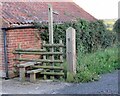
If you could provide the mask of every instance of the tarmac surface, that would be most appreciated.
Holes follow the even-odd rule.
[[[7,80],[2,80],[1,79],[2,83],[0,83],[2,86],[1,91],[0,89],[0,93],[5,94],[118,94],[118,90],[120,87],[118,87],[118,82],[120,79],[118,81],[118,73],[120,73],[120,71],[116,70],[118,71],[114,71],[114,72],[102,75],[101,74],[101,78],[97,81],[86,83],[70,83],[62,82],[58,81],[60,82],[54,82],[49,80],[43,81],[45,80],[40,80],[35,83],[31,83],[27,81],[22,83],[23,82],[20,82],[18,78],[11,79]]]

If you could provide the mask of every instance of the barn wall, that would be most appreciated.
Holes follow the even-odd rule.
[[[13,60],[16,56],[17,55],[13,54],[13,51],[18,48],[18,44],[21,44],[21,48],[26,49],[31,48],[36,49],[41,48],[41,40],[37,34],[36,35],[37,30],[32,28],[29,28],[25,29],[16,29],[8,30],[7,33],[7,46],[8,44],[7,49],[8,62],[9,68],[9,73],[10,77],[13,77],[14,75],[14,73],[16,70],[14,66],[15,65],[18,63],[19,62],[17,62]],[[41,56],[37,56],[33,55],[29,56],[25,55],[27,56],[23,56],[21,57],[32,58],[38,58]]]

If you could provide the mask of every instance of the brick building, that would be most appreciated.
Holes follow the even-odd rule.
[[[16,64],[16,62],[12,60],[16,57],[15,56],[12,52],[18,47],[18,44],[21,44],[21,47],[25,49],[32,48],[36,48],[36,49],[41,47],[41,40],[39,36],[38,38],[36,33],[38,32],[33,25],[34,22],[47,23],[48,21],[48,2],[9,2],[5,3],[5,2],[1,4],[2,8],[2,15],[1,13],[2,21],[2,27],[0,31],[0,72],[1,77],[6,77],[6,78],[14,76],[14,64]],[[96,19],[73,2],[50,2],[50,4],[52,4],[54,12],[60,14],[58,15],[53,15],[54,21],[56,23],[61,23],[69,21],[74,21],[78,18],[82,18],[87,20],[90,21],[95,21]],[[37,56],[31,56],[31,58],[40,58]]]

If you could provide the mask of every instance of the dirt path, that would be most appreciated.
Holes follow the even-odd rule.
[[[34,84],[35,83],[26,82],[22,83],[18,81],[18,78],[15,79],[5,80],[2,81],[2,94],[118,94],[118,71],[115,71],[115,72],[102,75],[101,76],[100,80],[98,81],[86,83],[77,83],[79,84],[71,83],[59,82],[43,81],[39,81]]]

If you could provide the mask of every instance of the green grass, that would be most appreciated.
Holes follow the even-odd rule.
[[[79,51],[78,50],[77,66],[77,73],[74,77],[74,81],[72,76],[69,78],[67,78],[67,81],[72,82],[87,82],[92,81],[99,80],[99,75],[105,73],[111,72],[119,68],[120,68],[120,65],[118,65],[118,48],[116,47],[111,47],[113,48],[108,48],[104,50],[98,50],[97,52],[93,53],[83,54]]]

